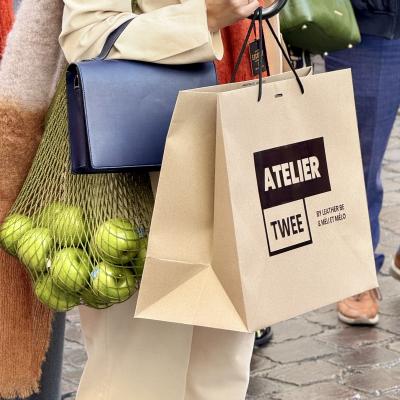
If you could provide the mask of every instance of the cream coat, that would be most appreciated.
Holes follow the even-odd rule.
[[[125,303],[100,311],[82,307],[81,318],[88,354],[88,360],[76,400],[162,400],[244,400],[249,380],[250,363],[255,335],[249,334],[144,320],[133,320],[136,297]],[[136,17],[119,38],[110,54],[110,58],[129,59],[170,64],[190,63],[223,58],[223,47],[220,34],[208,32],[205,0],[140,0],[132,7],[131,0],[64,0],[65,8],[60,43],[69,62],[95,57],[99,54],[108,35],[129,18]],[[275,74],[281,70],[281,63],[275,46],[267,40],[267,48],[271,69]],[[155,189],[157,176],[153,174],[152,179]]]
[[[119,38],[110,54],[109,58],[129,59],[169,64],[178,64],[191,63],[219,59],[223,57],[223,46],[220,33],[212,33],[208,32],[206,9],[204,0],[136,0],[71,0],[64,0],[65,5],[60,43],[68,62],[93,58],[99,54],[108,35],[121,24],[131,18],[136,17]],[[282,61],[280,53],[269,32],[266,31],[266,44],[271,73],[276,74],[282,71]],[[271,21],[275,30],[279,31],[279,19],[274,17]],[[266,3],[272,3],[274,0],[267,0]]]
[[[69,62],[73,61],[91,58],[99,54],[108,35],[121,24],[133,17],[135,18],[121,35],[110,54],[110,58],[120,58],[170,64],[180,64],[204,61],[223,58],[223,47],[220,33],[212,33],[208,32],[206,9],[204,0],[182,0],[181,2],[173,0],[139,0],[133,8],[130,0],[65,0],[65,8],[60,43]]]

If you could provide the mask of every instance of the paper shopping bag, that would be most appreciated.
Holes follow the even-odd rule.
[[[136,313],[137,317],[240,331],[252,331],[290,318],[377,286],[364,184],[351,75],[349,70],[313,75],[304,69],[300,73],[305,93],[301,93],[290,72],[264,80],[262,100],[258,103],[256,81],[180,92],[170,127],[151,227],[147,258]]]

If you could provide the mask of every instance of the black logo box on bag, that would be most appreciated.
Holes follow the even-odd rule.
[[[269,255],[274,256],[312,243],[312,239],[305,198],[331,191],[331,189],[324,143],[324,138],[313,139],[262,151],[254,153],[254,159],[258,188],[266,233]]]

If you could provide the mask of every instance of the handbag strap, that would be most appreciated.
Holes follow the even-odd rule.
[[[109,54],[113,47],[115,43],[125,29],[134,18],[131,18],[125,22],[109,34],[101,52],[100,53],[95,59],[96,60],[105,60]]]

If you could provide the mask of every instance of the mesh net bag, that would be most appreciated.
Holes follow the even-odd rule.
[[[27,178],[19,195],[9,214],[0,227],[0,244],[9,253],[17,257],[26,266],[32,278],[35,292],[40,301],[56,311],[66,311],[81,303],[94,308],[104,308],[126,300],[137,290],[142,274],[147,245],[147,237],[154,199],[147,173],[129,173],[85,175],[75,175],[71,173],[67,119],[67,107],[65,83],[63,78],[59,84],[47,116],[43,138]]]

